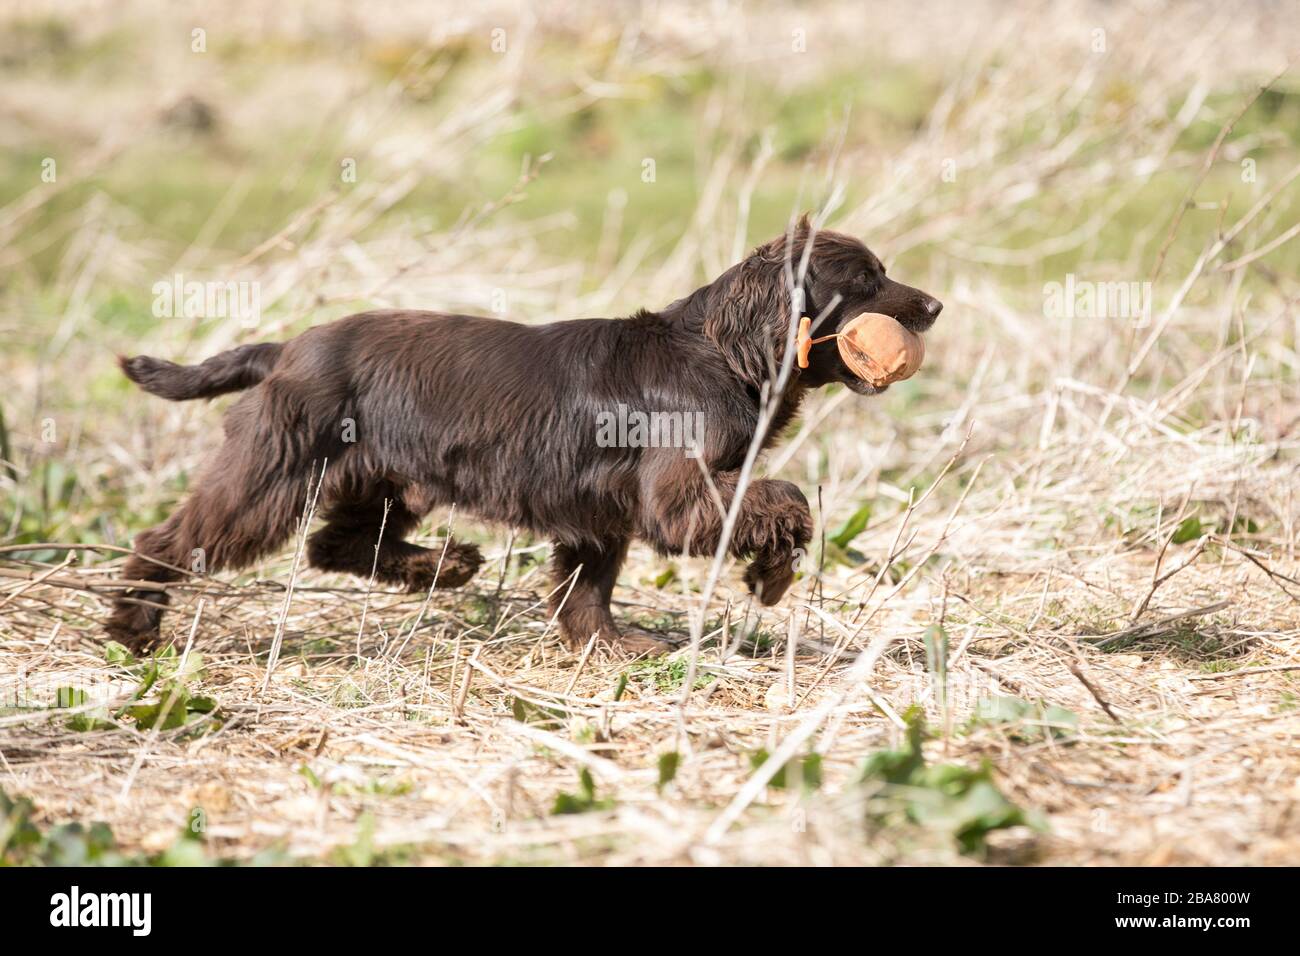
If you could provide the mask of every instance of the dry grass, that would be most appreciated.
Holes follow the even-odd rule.
[[[1294,222],[1297,148],[1268,124],[1214,136],[1283,67],[1297,36],[1266,4],[1180,13],[1148,37],[1144,10],[1079,5],[1068,15],[1003,17],[914,3],[878,12],[900,64],[941,62],[922,123],[889,136],[827,122],[817,147],[791,165],[803,207],[835,203],[836,184],[852,183],[830,224],[863,234],[898,272],[948,303],[919,379],[871,404],[842,392],[819,396],[763,469],[801,483],[827,536],[869,502],[867,529],[806,574],[780,607],[759,611],[729,566],[706,612],[695,685],[684,694],[691,618],[707,585],[707,563],[634,552],[616,592],[617,610],[680,645],[665,661],[615,661],[563,648],[545,616],[544,543],[442,513],[491,556],[471,587],[427,598],[367,591],[363,582],[303,571],[287,601],[292,552],[245,574],[176,587],[170,637],[204,662],[190,689],[215,698],[220,718],[154,734],[131,725],[75,733],[51,706],[58,686],[120,696],[135,683],[105,659],[97,626],[128,525],[170,502],[213,438],[217,412],[124,393],[90,396],[78,381],[115,347],[197,358],[239,341],[284,335],[363,303],[486,311],[494,290],[508,289],[512,317],[538,321],[660,304],[727,263],[755,236],[751,211],[783,161],[754,138],[744,86],[761,73],[794,86],[853,62],[851,52],[789,58],[790,26],[808,20],[813,39],[849,35],[858,5],[827,2],[808,13],[717,12],[660,4],[641,18],[636,46],[625,26],[558,6],[543,18],[487,9],[435,28],[398,4],[356,24],[370,48],[393,49],[400,68],[387,86],[329,76],[322,113],[350,128],[365,175],[353,188],[324,189],[257,242],[223,248],[217,224],[173,256],[101,192],[42,227],[69,239],[48,282],[34,263],[46,241],[29,227],[51,195],[35,189],[0,210],[1,253],[17,278],[3,287],[6,329],[18,345],[0,367],[17,387],[4,407],[13,443],[11,545],[0,558],[0,706],[0,788],[32,797],[44,822],[106,820],[128,850],[160,851],[199,806],[211,854],[246,859],[271,846],[307,860],[401,861],[668,863],[1290,863],[1300,852],[1300,564],[1297,560],[1300,332],[1289,246],[1244,263]],[[521,126],[537,86],[554,124],[592,104],[645,95],[645,75],[686,78],[704,62],[735,78],[698,100],[697,188],[672,237],[634,227],[613,189],[600,221],[527,211],[566,154],[523,170],[517,190],[469,199],[458,222],[401,211],[422,180],[471,176],[473,149]],[[903,740],[903,715],[915,704],[927,714],[929,761],[991,768],[1000,791],[1047,822],[993,832],[984,857],[963,857],[944,828],[872,822],[888,794],[854,781],[866,756]],[[68,175],[92,177],[158,137],[152,77],[180,75],[179,90],[225,73],[163,52],[142,78],[97,90],[75,77],[51,89],[51,119],[78,126]],[[158,322],[140,343],[96,320],[96,295],[149,285],[178,269],[262,282],[264,319],[252,334],[233,323]],[[1090,281],[1154,280],[1151,322],[1045,316],[1041,286],[1070,272]],[[440,82],[442,57],[406,57],[479,38],[500,21],[530,38],[495,66],[457,75],[471,95],[424,109],[420,84]],[[269,95],[322,77],[310,64],[267,74],[261,95],[213,94],[234,129],[271,130],[292,110]],[[757,787],[751,757],[783,748],[822,759],[819,789]],[[25,517],[47,503],[51,461],[73,473],[46,540],[91,542],[85,550],[36,549]],[[994,696],[1059,707],[1077,717],[1044,734],[1036,716],[977,720]],[[265,15],[260,41],[289,49],[312,33],[290,15]],[[556,795],[577,792],[585,768],[603,805],[556,816]],[[585,50],[562,77],[535,64],[528,49]],[[585,256],[551,249],[576,227],[600,236]],[[947,638],[946,681],[926,659],[939,627]],[[314,30],[337,39],[345,16],[326,7]],[[258,5],[232,4],[228,30],[245,29]],[[1259,182],[1243,184],[1237,170],[1247,155],[1260,156]],[[1106,57],[1087,55],[1094,27],[1108,30]],[[306,168],[319,144],[307,144],[280,176]],[[660,786],[660,758],[679,754],[676,778]],[[102,121],[71,107],[90,96]],[[86,31],[108,14],[87,4]]]

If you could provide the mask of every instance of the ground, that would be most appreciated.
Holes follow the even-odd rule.
[[[479,863],[1285,864],[1300,858],[1300,567],[1298,558],[1299,340],[1300,86],[1284,69],[1297,32],[1263,5],[1179,7],[1156,36],[1146,6],[1074,3],[1041,17],[1028,5],[873,4],[868,31],[858,4],[654,5],[629,20],[557,3],[531,13],[507,4],[443,11],[401,2],[355,17],[344,5],[227,3],[212,20],[140,0],[106,9],[35,5],[0,15],[0,376],[0,520],[0,855],[6,862]],[[172,405],[133,390],[116,369],[114,352],[196,361],[239,342],[279,339],[362,307],[428,307],[545,321],[660,306],[709,279],[804,208],[867,240],[895,276],[945,300],[921,373],[872,400],[828,389],[761,463],[760,473],[796,481],[813,502],[817,543],[789,596],[770,610],[754,606],[730,563],[709,600],[709,562],[634,550],[616,591],[616,614],[675,645],[665,658],[631,659],[562,644],[545,610],[547,541],[443,511],[419,532],[432,547],[449,521],[489,559],[460,591],[405,595],[304,568],[296,545],[244,573],[205,576],[174,589],[166,652],[141,660],[105,643],[99,624],[132,535],[169,513],[217,437],[224,401]],[[157,285],[173,278],[257,284],[255,319],[159,307]]]

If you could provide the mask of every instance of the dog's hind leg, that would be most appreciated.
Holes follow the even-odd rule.
[[[308,538],[307,555],[309,563],[318,569],[348,573],[367,578],[373,573],[378,581],[401,586],[412,592],[423,592],[433,588],[455,588],[467,583],[482,563],[482,556],[475,545],[449,539],[439,546],[424,548],[403,540],[419,523],[419,516],[410,510],[395,489],[388,488],[389,494],[339,495],[328,500],[325,512],[326,525]]]
[[[167,583],[216,570],[241,568],[279,547],[292,533],[304,509],[311,477],[307,469],[288,468],[284,459],[273,460],[254,443],[229,439],[213,458],[188,498],[164,522],[135,536],[134,552],[123,565],[123,576],[129,581]],[[106,628],[108,635],[135,650],[144,650],[159,641],[161,616],[168,601],[167,591],[135,586],[116,597]]]

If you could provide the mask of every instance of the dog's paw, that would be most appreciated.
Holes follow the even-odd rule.
[[[764,606],[772,606],[779,602],[795,578],[797,559],[791,552],[779,555],[765,556],[757,558],[748,565],[744,574],[744,579],[750,590]]]
[[[673,650],[673,645],[652,632],[628,625],[620,626],[606,625],[584,636],[578,633],[565,637],[565,642],[573,652],[582,653],[594,635],[595,641],[592,647],[592,655],[598,659],[609,661],[629,660],[637,658],[661,656]]]
[[[103,627],[108,638],[121,644],[134,653],[148,652],[161,642],[160,625],[162,612],[160,608],[135,603],[119,602]],[[127,592],[126,596],[143,600],[165,600],[165,596],[159,592]]]
[[[449,541],[444,548],[436,547],[406,560],[403,570],[404,583],[410,592],[426,592],[435,586],[440,589],[460,587],[469,581],[481,566],[483,559],[478,547],[473,544]]]
[[[662,656],[673,649],[672,645],[651,632],[625,625],[615,632],[602,632],[598,638],[596,648],[604,659],[615,660]]]

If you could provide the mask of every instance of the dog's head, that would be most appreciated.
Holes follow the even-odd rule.
[[[931,328],[943,307],[940,301],[926,293],[888,278],[879,259],[859,240],[841,233],[812,230],[805,216],[792,231],[757,248],[748,258],[729,269],[708,288],[703,329],[741,379],[756,389],[776,376],[788,345],[793,343],[792,321],[806,315],[819,322],[811,334],[822,336],[837,332],[851,320],[864,312],[885,313],[918,334]],[[815,387],[840,381],[857,393],[869,395],[884,391],[859,379],[844,363],[833,341],[812,346],[808,368],[792,370],[803,387]],[[811,246],[800,282],[801,266],[811,236]]]

